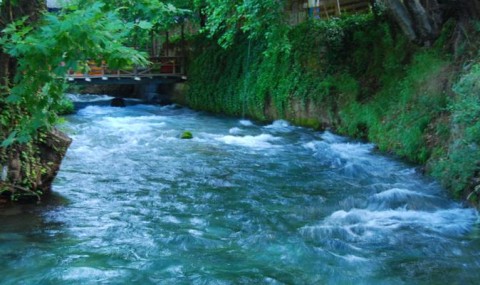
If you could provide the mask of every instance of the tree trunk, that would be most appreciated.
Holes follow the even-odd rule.
[[[410,40],[424,45],[428,45],[439,36],[443,22],[442,14],[437,0],[419,1],[421,0],[384,0],[384,2],[391,15],[395,21]]]
[[[4,0],[0,5],[0,30],[2,30],[9,24],[26,16],[28,16],[27,23],[31,23],[37,21],[41,13],[46,7],[45,0]],[[16,67],[16,60],[12,58],[1,50],[0,51],[0,85],[7,87],[11,87],[13,76],[14,78]]]
[[[475,19],[480,19],[480,0],[458,0],[456,1],[452,0],[448,0],[447,3],[447,9],[456,11],[455,12],[455,16],[460,20]]]
[[[443,23],[450,18],[454,18],[460,25],[464,25],[472,20],[476,20],[480,19],[480,0],[375,0],[384,4],[393,19],[399,26],[407,37],[412,41],[424,45],[428,45],[438,37],[441,31]]]
[[[52,130],[47,132],[41,133],[32,141],[26,144],[13,144],[6,148],[0,146],[0,202],[7,197],[16,197],[20,199],[40,199],[41,193],[46,193],[50,189],[51,184],[57,173],[61,162],[72,140],[56,130]],[[3,0],[0,5],[0,31],[14,21],[27,17],[27,26],[39,20],[41,12],[45,10],[45,0]],[[16,70],[17,60],[11,57],[0,49],[0,98],[8,96],[9,90],[14,84],[13,80]],[[8,122],[3,121],[0,125],[0,143],[10,132],[17,122],[15,118],[23,115],[17,106],[9,105],[0,99],[0,116],[8,118]]]
[[[440,31],[440,23],[436,23],[435,19],[431,13],[427,13],[426,7],[423,7],[419,0],[408,0],[404,2],[405,6],[412,16],[419,38],[422,39],[428,40],[436,38]]]
[[[385,3],[391,15],[395,21],[400,27],[406,36],[412,41],[417,41],[417,34],[414,28],[412,18],[406,7],[404,5],[400,0],[386,0]]]

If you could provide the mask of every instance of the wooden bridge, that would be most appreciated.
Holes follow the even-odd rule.
[[[187,79],[185,72],[185,58],[176,56],[161,56],[159,57],[150,57],[149,59],[152,64],[147,67],[134,66],[128,69],[117,70],[109,68],[107,64],[104,63],[100,65],[93,62],[88,62],[88,72],[80,73],[72,71],[67,74],[67,78],[68,82],[78,84],[134,84],[157,83],[172,83],[184,81]]]
[[[327,19],[333,17],[337,17],[345,13],[351,14],[358,13],[363,13],[369,11],[371,8],[371,0],[289,0],[287,3],[286,10],[289,17],[289,22],[293,25],[299,24],[308,19]]]
[[[311,16],[323,18],[328,18],[334,16],[339,16],[344,12],[349,13],[353,13],[366,11],[370,9],[370,0],[308,0],[304,5],[305,8],[309,10],[308,12]]]

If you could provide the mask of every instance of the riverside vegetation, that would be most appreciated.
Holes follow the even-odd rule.
[[[422,47],[412,43],[387,17],[369,14],[318,21],[309,21],[288,29],[289,50],[268,48],[273,45],[281,45],[285,39],[280,39],[278,43],[238,36],[230,47],[222,48],[203,35],[196,37],[193,42],[194,50],[189,68],[189,79],[186,103],[194,108],[236,116],[245,116],[263,121],[283,118],[302,126],[320,129],[330,128],[341,134],[375,142],[381,151],[394,153],[415,163],[425,165],[426,172],[439,179],[458,198],[463,197],[474,203],[478,203],[480,186],[479,168],[480,164],[480,96],[480,71],[479,56],[475,47],[479,37],[480,25],[477,21],[462,32],[469,35],[459,43],[456,23],[452,21],[446,23],[439,38],[429,47]]]
[[[172,1],[144,0],[132,2],[127,0],[113,2],[104,0],[73,1],[64,11],[54,14],[44,12],[46,1],[0,1],[2,37],[0,57],[1,69],[0,124],[2,180],[0,192],[18,194],[15,189],[36,190],[40,174],[48,171],[48,167],[36,166],[42,151],[34,145],[58,123],[58,115],[64,107],[65,80],[61,78],[70,69],[84,71],[87,60],[107,61],[110,66],[147,65],[146,55],[128,47],[149,41],[153,32],[163,32],[187,17],[201,28],[199,33],[192,36],[189,72],[189,90],[185,102],[193,108],[264,120],[285,118],[299,125],[321,129],[331,128],[342,134],[375,142],[380,150],[397,154],[413,162],[426,165],[426,171],[439,179],[458,197],[463,197],[474,203],[478,202],[480,189],[479,169],[480,153],[478,146],[480,138],[478,84],[480,73],[477,50],[480,27],[480,5],[478,0],[447,1],[381,0],[373,1],[372,14],[347,16],[325,20],[308,21],[293,27],[285,22],[285,8],[290,1],[265,0],[235,1]],[[22,169],[18,180],[13,178],[11,169]],[[11,159],[21,151],[26,154],[24,159]]]
[[[61,121],[59,115],[73,111],[73,104],[64,97],[67,84],[64,78],[68,70],[83,71],[88,70],[87,61],[107,61],[112,68],[136,64],[147,65],[146,54],[130,47],[132,41],[145,36],[152,29],[169,24],[177,13],[173,7],[158,1],[137,1],[133,7],[129,1],[117,1],[114,6],[110,1],[70,1],[63,10],[55,13],[47,13],[44,0],[28,0],[14,1],[0,1],[0,27],[2,31],[0,39],[0,127],[0,169],[1,173],[0,186],[0,202],[8,200],[33,200],[38,199],[49,190],[71,140],[53,128]],[[139,17],[148,18],[148,21],[136,21]],[[129,10],[125,9],[125,5],[130,5]]]

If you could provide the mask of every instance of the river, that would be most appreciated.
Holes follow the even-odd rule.
[[[437,183],[423,176],[412,166],[377,153],[374,146],[335,135],[292,126],[282,120],[264,126],[247,120],[215,116],[174,106],[161,107],[129,101],[126,108],[109,108],[107,96],[75,96],[78,112],[66,118],[66,123],[61,126],[74,140],[54,185],[53,197],[37,206],[20,206],[0,211],[0,284],[473,284],[478,284],[480,263],[480,229],[477,211],[453,201]],[[184,129],[193,132],[193,140],[178,139]]]

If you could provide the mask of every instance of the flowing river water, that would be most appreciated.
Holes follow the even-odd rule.
[[[108,107],[109,97],[77,96],[77,114],[67,117],[63,127],[74,140],[54,185],[54,197],[38,206],[27,206],[3,210],[0,215],[0,284],[478,284],[480,280],[480,237],[478,213],[455,202],[434,182],[420,175],[412,166],[376,153],[374,145],[357,142],[329,133],[294,127],[282,121],[261,125],[245,120],[215,116],[172,106],[163,107],[137,104],[130,100],[127,108]],[[178,139],[183,130],[191,130],[194,137],[191,141]]]

